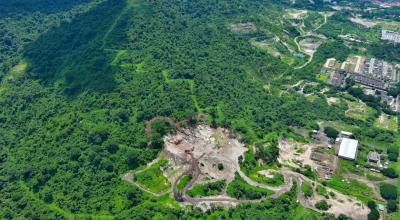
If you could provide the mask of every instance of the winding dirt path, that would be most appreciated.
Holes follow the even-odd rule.
[[[311,33],[316,31],[326,24],[328,19],[327,20],[328,15],[324,14],[323,13],[324,18],[324,22],[317,27],[313,30],[309,32],[305,32],[302,27],[304,24],[304,22],[300,28],[301,32],[306,34],[303,34],[294,38],[294,41],[299,51],[307,54],[308,56],[309,54],[309,58],[306,63],[305,63],[300,66],[294,67],[294,69],[301,69],[305,67],[310,63],[312,62],[314,55],[314,53],[306,53],[301,47],[298,41],[298,38],[301,37],[309,37],[311,36],[319,38],[321,37],[317,34],[313,33]]]

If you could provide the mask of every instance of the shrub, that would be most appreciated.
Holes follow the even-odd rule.
[[[383,175],[388,177],[391,178],[397,178],[399,176],[393,168],[388,168],[386,169],[382,169],[381,171]]]
[[[221,163],[219,163],[218,166],[218,170],[220,170],[220,171],[224,169],[224,165]]]
[[[396,212],[398,207],[397,202],[398,201],[393,200],[389,200],[387,206],[388,212]]]
[[[194,186],[187,192],[189,196],[194,197],[196,197],[211,196],[220,194],[225,187],[226,185],[225,180],[218,180],[218,181],[202,184],[198,184]]]
[[[376,209],[376,202],[372,200],[371,200],[369,201],[368,202],[368,206],[371,210]]]
[[[380,216],[379,212],[375,209],[373,209],[368,215],[368,220],[379,220]]]
[[[326,200],[322,200],[318,202],[315,204],[315,206],[316,208],[322,210],[326,211],[327,210],[329,209],[329,206]]]
[[[336,139],[337,138],[339,133],[335,128],[329,127],[325,127],[324,129],[324,133],[328,136],[327,137],[334,139]]]
[[[343,214],[340,214],[337,219],[338,220],[349,220],[352,219],[347,216]]]
[[[396,148],[388,148],[387,152],[388,154],[388,159],[391,161],[396,162],[398,158],[399,154],[399,150]]]
[[[397,200],[398,194],[397,195],[397,190],[396,186],[390,184],[384,183],[380,185],[380,193],[383,198],[387,200]]]

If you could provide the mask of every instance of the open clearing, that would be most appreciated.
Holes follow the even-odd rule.
[[[348,105],[348,110],[345,112],[346,116],[356,119],[365,121],[375,110],[367,106],[365,103],[361,102],[355,102],[347,101]]]
[[[371,28],[377,25],[377,23],[367,19],[358,18],[357,16],[357,18],[351,17],[350,20],[355,23],[358,24],[362,25],[368,28]]]
[[[171,164],[170,169],[175,170],[183,164],[190,162],[192,158],[197,158],[200,166],[201,175],[199,179],[212,179],[225,180],[229,182],[234,179],[234,174],[240,169],[238,159],[247,149],[236,139],[231,132],[226,129],[220,128],[214,129],[208,126],[199,126],[198,129],[182,129],[175,133],[165,137],[165,146],[164,153],[170,160]],[[223,169],[218,169],[218,164],[222,164]]]
[[[394,116],[392,116],[382,113],[379,118],[376,119],[374,123],[374,127],[375,126],[379,128],[385,129],[393,131],[397,131],[398,129],[398,117]]]
[[[316,164],[310,159],[313,146],[309,144],[304,144],[297,142],[294,141],[290,139],[283,139],[279,141],[279,157],[278,159],[279,163],[288,165],[294,167],[301,167],[305,165],[315,166]]]
[[[308,13],[308,11],[306,10],[299,10],[293,9],[290,9],[286,10],[286,12],[285,17],[289,19],[303,19],[307,17]]]

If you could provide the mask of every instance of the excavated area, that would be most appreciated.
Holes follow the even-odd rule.
[[[238,158],[247,150],[235,137],[228,129],[222,128],[212,128],[209,126],[201,125],[195,128],[186,128],[180,129],[176,132],[168,135],[164,138],[165,146],[164,153],[170,161],[169,172],[166,173],[176,173],[172,171],[178,171],[183,166],[188,166],[194,159],[198,162],[199,174],[198,179],[209,179],[224,180],[228,183],[233,180],[236,171],[240,170]]]

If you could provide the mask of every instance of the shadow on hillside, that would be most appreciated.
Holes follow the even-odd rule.
[[[122,11],[126,5],[125,1],[115,0],[111,0],[105,2],[88,12],[77,17],[72,22],[66,22],[42,35],[39,39],[25,47],[24,56],[29,64],[28,70],[29,74],[45,83],[61,82],[64,87],[66,94],[71,95],[76,94],[84,90],[89,90],[99,92],[108,92],[114,89],[116,85],[113,74],[117,70],[110,64],[113,57],[113,52],[102,49],[107,35],[107,41],[113,42],[108,40],[110,29],[116,26],[112,23]]]
[[[84,3],[90,2],[90,0],[5,0],[0,2],[0,18],[3,17],[8,16],[12,14],[18,14],[26,12],[30,13],[37,12],[48,14],[49,13],[56,13],[65,11],[69,10],[75,6]]]

